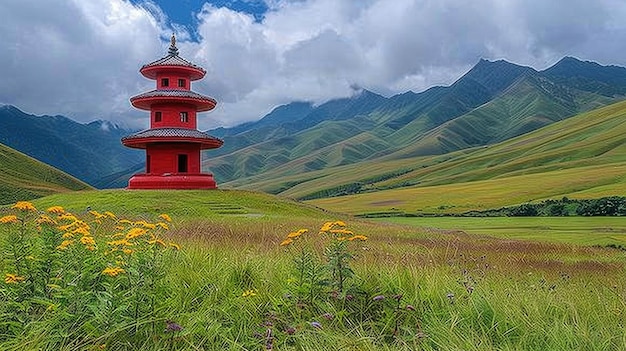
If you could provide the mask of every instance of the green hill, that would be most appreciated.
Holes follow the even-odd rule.
[[[421,210],[431,212],[452,211],[457,212],[516,204],[522,202],[565,196],[587,197],[623,194],[626,190],[626,127],[626,102],[621,102],[558,122],[530,133],[493,145],[463,150],[443,155],[370,161],[283,177],[265,177],[241,186],[254,188],[297,198],[312,198],[354,193],[362,194],[313,200],[313,204],[326,208],[357,213],[370,211],[395,209],[411,212]]]
[[[96,121],[86,124],[82,124],[62,116],[36,116],[25,113],[14,106],[0,106],[0,143],[12,148],[59,169],[92,185],[96,184],[101,178],[117,172],[123,171],[143,163],[146,154],[139,151],[124,147],[120,141],[121,137],[130,134],[131,131],[103,121]]]
[[[56,193],[78,190],[92,189],[89,185],[76,179],[65,173],[25,155],[4,145],[0,144],[0,176],[0,204],[6,204],[15,202],[21,200],[28,200]]]
[[[280,178],[332,167],[375,160],[379,162],[421,156],[440,155],[477,146],[488,145],[512,138],[591,109],[610,104],[623,98],[622,90],[626,89],[626,68],[607,66],[567,58],[545,71],[539,72],[531,68],[512,64],[502,60],[493,62],[482,60],[450,87],[435,87],[420,93],[409,92],[387,98],[365,91],[351,98],[335,100],[316,107],[301,103],[280,107],[261,120],[232,130],[219,130],[232,145],[218,151],[208,153],[204,166],[212,171],[221,184],[237,187],[267,179]],[[285,184],[270,191],[284,190]],[[605,88],[594,90],[595,85]],[[287,118],[292,112],[293,121]],[[609,72],[613,79],[606,78]]]

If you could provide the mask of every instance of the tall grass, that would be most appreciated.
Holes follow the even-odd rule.
[[[265,349],[292,350],[562,350],[570,349],[621,350],[626,341],[622,329],[626,311],[626,277],[624,270],[624,253],[620,250],[541,242],[520,241],[468,234],[459,230],[419,229],[413,227],[345,219],[353,233],[368,235],[368,240],[350,247],[352,276],[346,283],[344,292],[338,293],[332,284],[321,284],[312,302],[297,298],[295,258],[300,251],[290,245],[280,246],[286,235],[301,228],[310,229],[304,246],[321,265],[329,263],[324,251],[329,239],[316,231],[328,220],[336,220],[335,215],[304,208],[277,199],[271,204],[265,195],[223,192],[222,204],[245,206],[246,213],[224,213],[201,207],[203,202],[217,203],[220,193],[170,192],[169,201],[155,204],[158,192],[113,192],[108,193],[86,193],[54,198],[55,203],[81,208],[87,204],[100,210],[113,196],[123,217],[141,217],[166,208],[182,215],[174,220],[168,239],[181,244],[182,249],[167,259],[163,269],[164,292],[160,293],[154,312],[139,319],[139,325],[150,326],[141,337],[129,338],[133,325],[115,324],[110,330],[86,332],[85,325],[74,325],[65,344],[56,345],[63,350],[96,349],[101,345],[110,350],[258,350]],[[57,318],[46,318],[28,326],[18,335],[1,335],[0,349],[45,350],[52,335],[69,328],[60,324]],[[46,198],[35,204],[40,207],[52,200]],[[194,208],[185,218],[183,208]]]

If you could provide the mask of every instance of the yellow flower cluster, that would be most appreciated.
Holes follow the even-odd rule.
[[[17,275],[15,274],[6,273],[5,278],[5,283],[8,284],[12,284],[20,282],[25,280],[25,278]]]
[[[168,222],[171,222],[172,221],[171,217],[167,214],[162,214],[158,216],[160,217],[158,218],[160,218]]]
[[[335,221],[333,222],[326,222],[320,229],[320,234],[324,234],[328,233],[332,234],[335,239],[339,241],[343,241],[345,240],[352,241],[357,240],[364,241],[368,239],[365,235],[355,235],[353,231],[347,230],[343,228],[347,225],[342,221]]]
[[[10,208],[15,209],[16,209],[20,211],[25,211],[36,212],[37,210],[34,205],[30,202],[26,201],[19,201]]]
[[[113,277],[114,277],[121,273],[125,273],[125,271],[123,268],[119,267],[108,267],[102,271],[103,276],[104,275],[107,275]]]
[[[94,237],[91,232],[93,223],[97,223],[97,232],[103,232],[116,233],[103,236],[109,240],[103,240],[110,249],[100,252],[105,255],[119,251],[119,255],[114,255],[109,267],[102,271],[103,275],[114,277],[124,273],[125,258],[121,254],[131,255],[155,248],[170,248],[174,250],[181,250],[180,244],[164,241],[159,234],[170,229],[171,216],[160,213],[158,222],[150,223],[144,220],[132,221],[125,219],[118,219],[116,215],[109,211],[101,213],[97,211],[88,211],[92,217],[89,223],[68,212],[62,206],[51,206],[34,221],[40,230],[45,226],[58,232],[60,244],[55,248],[60,251],[82,248],[98,253],[98,236]],[[11,207],[16,213],[0,217],[0,224],[16,223],[25,221],[23,212],[37,212],[36,207],[31,202],[19,201]],[[7,273],[5,277],[5,283],[17,283],[26,279],[16,274]]]
[[[111,236],[114,240],[108,241],[107,244],[112,247],[110,252],[121,251],[127,254],[131,254],[136,251],[131,249],[127,246],[136,246],[140,247],[142,244],[155,245],[164,248],[171,247],[176,250],[180,250],[180,245],[172,242],[168,244],[163,240],[158,237],[158,229],[169,230],[169,226],[166,222],[150,223],[144,220],[140,220],[134,222],[126,219],[118,220],[115,229],[121,232],[119,232]],[[166,214],[162,214],[158,217],[167,221],[171,221],[171,217]],[[109,218],[113,218],[109,214]]]
[[[0,223],[6,224],[9,223],[17,223],[18,221],[18,220],[17,216],[13,215],[8,215],[0,218]]]
[[[67,212],[60,206],[56,206],[48,209],[47,211],[51,213],[57,213],[58,215],[56,222],[67,223],[57,226],[57,229],[63,232],[62,238],[65,239],[57,248],[59,250],[65,250],[74,243],[73,239],[77,236],[80,236],[79,241],[88,251],[95,251],[97,247],[95,239],[91,235],[91,228],[88,223]]]
[[[65,213],[65,211],[63,207],[59,206],[52,206],[47,209],[46,212],[54,214],[61,215]]]
[[[256,296],[257,294],[255,290],[251,289],[249,290],[247,290],[242,293],[242,297],[249,297]]]
[[[286,239],[281,242],[279,246],[286,246],[291,244],[302,235],[307,232],[308,232],[308,229],[300,229],[300,230],[293,232],[289,233],[286,238]]]
[[[319,234],[331,234],[336,240],[341,241],[347,240],[350,241],[356,241],[354,240],[364,241],[368,239],[365,235],[355,235],[353,231],[347,230],[344,227],[346,226],[345,222],[341,221],[333,221],[324,223],[320,229]],[[306,229],[301,229],[294,232],[289,233],[285,239],[280,243],[280,246],[287,246],[293,243],[297,239],[301,237],[305,233],[309,231]]]

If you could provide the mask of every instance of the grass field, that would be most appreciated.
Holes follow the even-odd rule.
[[[544,242],[586,245],[617,245],[626,246],[626,218],[622,217],[488,217],[484,218],[468,217],[393,217],[377,219],[376,221],[423,227],[466,232],[471,234],[492,236],[496,238]]]
[[[620,221],[572,222],[570,218],[544,220],[548,222],[496,221],[480,226],[474,223],[460,225],[452,219],[438,218],[408,225],[358,220],[264,194],[242,191],[90,191],[53,195],[33,202],[40,210],[56,204],[89,219],[87,210],[112,211],[120,217],[149,221],[164,212],[173,218],[167,239],[179,243],[182,250],[164,254],[162,288],[152,293],[154,307],[129,321],[126,306],[113,303],[107,318],[84,309],[81,313],[63,309],[63,298],[54,296],[18,306],[36,315],[15,312],[16,304],[0,303],[0,349],[123,350],[257,350],[261,349],[294,350],[564,350],[568,349],[621,350],[626,343],[622,327],[626,316],[626,280],[623,251],[587,245],[610,242],[612,235],[596,236],[595,228],[624,229]],[[297,286],[302,252],[311,252],[309,264],[332,283],[326,251],[334,241],[316,232],[326,221],[345,220],[350,230],[368,236],[367,241],[350,243],[354,276],[346,281],[342,294],[330,283]],[[559,243],[523,237],[523,227],[554,227]],[[311,230],[293,245],[279,246],[288,233],[305,227]],[[108,300],[99,284],[80,299],[98,296],[94,305]],[[0,299],[7,299],[15,285],[0,282]],[[180,331],[165,333],[168,319],[183,327]],[[1,268],[4,275],[13,266],[5,255]],[[104,282],[122,284],[127,272]],[[38,303],[58,306],[55,311],[37,309]],[[6,207],[0,210],[0,218],[14,211]],[[0,225],[0,238],[7,234],[5,224]],[[500,228],[518,228],[510,232]],[[540,237],[538,230],[530,236]]]

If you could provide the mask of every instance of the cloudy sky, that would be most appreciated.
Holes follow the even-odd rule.
[[[218,108],[201,116],[200,129],[233,125],[261,118],[275,106],[297,100],[319,103],[332,98],[350,96],[358,86],[388,96],[409,90],[419,92],[433,85],[450,85],[482,58],[492,60],[501,59],[542,70],[567,55],[604,64],[626,65],[626,0],[225,0],[1,0],[0,7],[0,104],[12,104],[27,112],[37,114],[61,114],[82,122],[100,119],[119,121],[134,127],[147,127],[147,113],[132,109],[128,101],[129,97],[154,88],[154,82],[144,78],[137,72],[141,66],[166,55],[170,34],[177,33],[181,55],[208,70],[204,80],[194,83],[193,89],[218,99]]]

